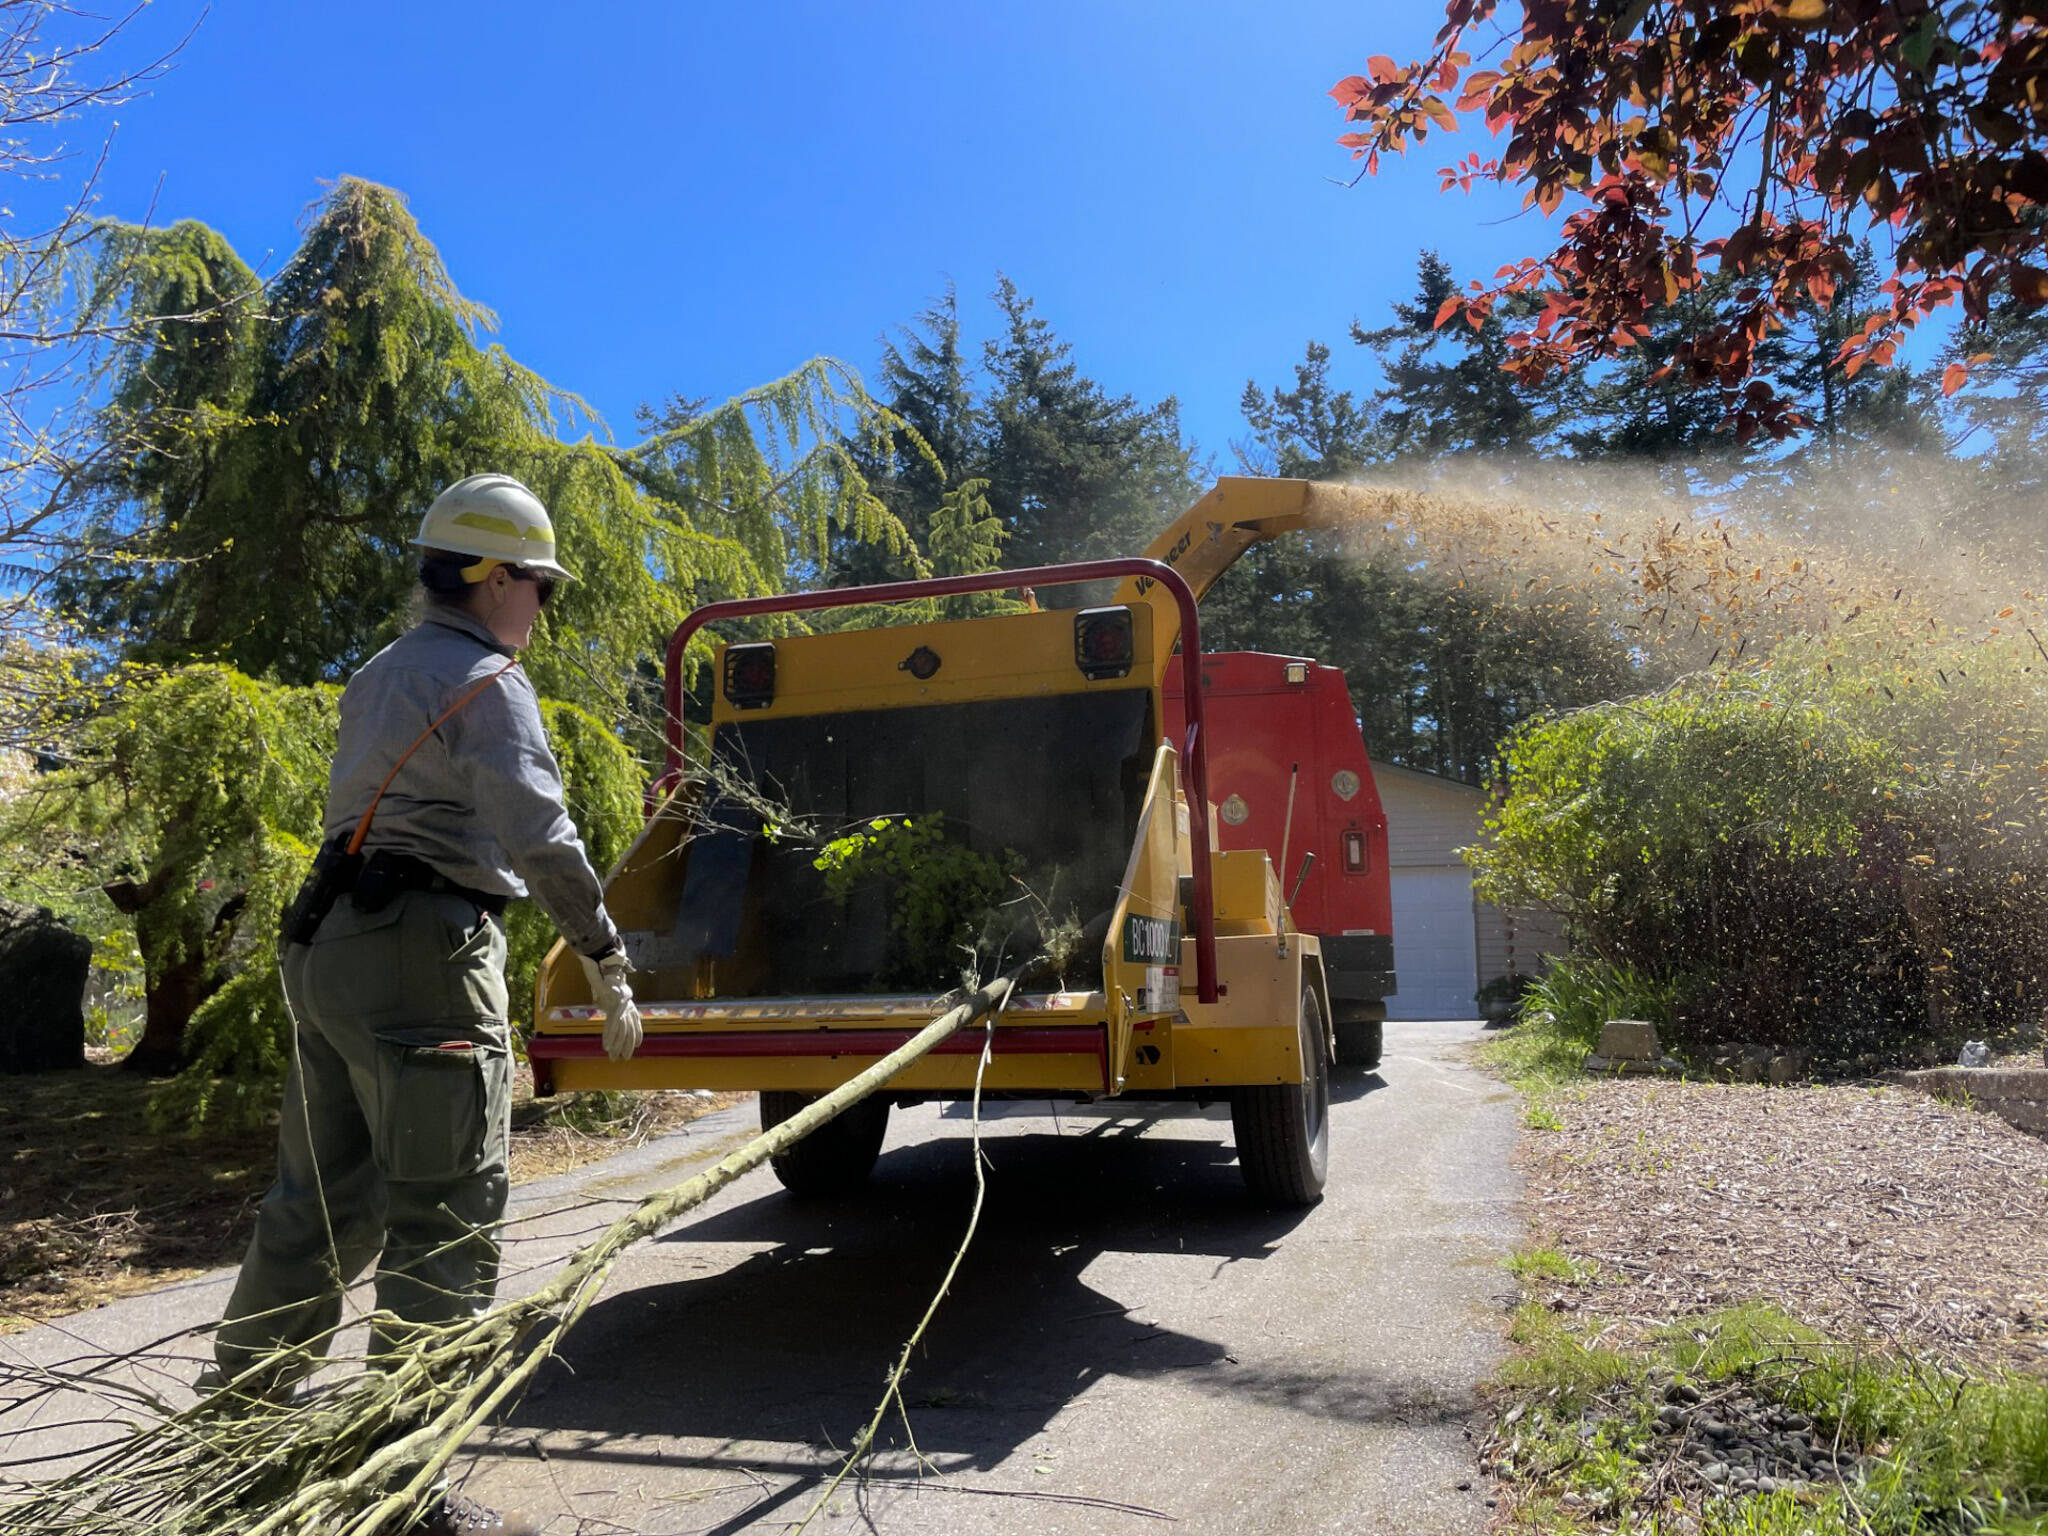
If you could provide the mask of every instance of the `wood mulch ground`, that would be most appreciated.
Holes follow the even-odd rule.
[[[238,1261],[249,1238],[255,1206],[275,1173],[275,1128],[240,1136],[168,1137],[149,1130],[146,1109],[153,1083],[102,1062],[81,1071],[5,1079],[6,1104],[0,1112],[0,1333],[14,1331]],[[532,1101],[529,1075],[522,1064],[515,1089],[511,1176],[517,1185],[596,1161],[736,1101],[742,1095],[669,1092],[615,1096],[604,1115],[570,1097]]]
[[[2048,1143],[2015,1130],[1997,1118],[1894,1087],[1758,1087],[1620,1078],[1556,1091],[1544,1101],[1562,1126],[1522,1139],[1532,1239],[1599,1266],[1592,1282],[1552,1293],[1552,1303],[1609,1317],[1626,1329],[1743,1301],[1768,1301],[1834,1335],[1903,1345],[1957,1359],[2048,1373]]]

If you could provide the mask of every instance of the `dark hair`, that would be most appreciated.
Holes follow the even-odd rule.
[[[465,602],[475,584],[464,577],[464,572],[478,562],[478,557],[466,554],[425,548],[421,553],[418,571],[419,584],[429,593],[438,598]]]

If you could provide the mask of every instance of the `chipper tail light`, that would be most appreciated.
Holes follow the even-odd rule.
[[[1132,612],[1128,607],[1119,606],[1082,610],[1076,615],[1075,626],[1076,665],[1089,680],[1126,677],[1131,670],[1134,658],[1134,633]]]
[[[724,692],[729,703],[740,709],[764,708],[771,704],[775,696],[776,673],[775,646],[771,643],[729,645],[724,656]]]
[[[1366,834],[1359,830],[1345,830],[1342,835],[1342,867],[1346,873],[1365,873],[1368,863]]]

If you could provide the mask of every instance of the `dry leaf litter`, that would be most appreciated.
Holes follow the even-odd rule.
[[[1533,1239],[1599,1266],[1591,1281],[1551,1299],[1625,1325],[1654,1323],[1748,1300],[1765,1300],[1838,1337],[1908,1346],[1946,1357],[2048,1373],[2048,1145],[1991,1116],[1891,1087],[1775,1088],[1617,1080],[1591,1083],[1548,1101],[1562,1128],[1523,1138]]]

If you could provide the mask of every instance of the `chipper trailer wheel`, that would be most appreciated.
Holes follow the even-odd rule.
[[[1305,1206],[1320,1200],[1325,1182],[1328,1158],[1329,1077],[1328,1048],[1320,1002],[1313,988],[1304,986],[1297,1016],[1305,1080],[1302,1084],[1243,1087],[1232,1090],[1232,1117],[1239,1162],[1253,1198],[1268,1205]]]
[[[850,1194],[866,1181],[879,1155],[888,1124],[889,1102],[883,1097],[871,1095],[771,1159],[773,1171],[785,1188],[798,1197],[823,1198]],[[786,1121],[820,1096],[789,1090],[766,1090],[759,1094],[761,1127],[764,1132]]]

